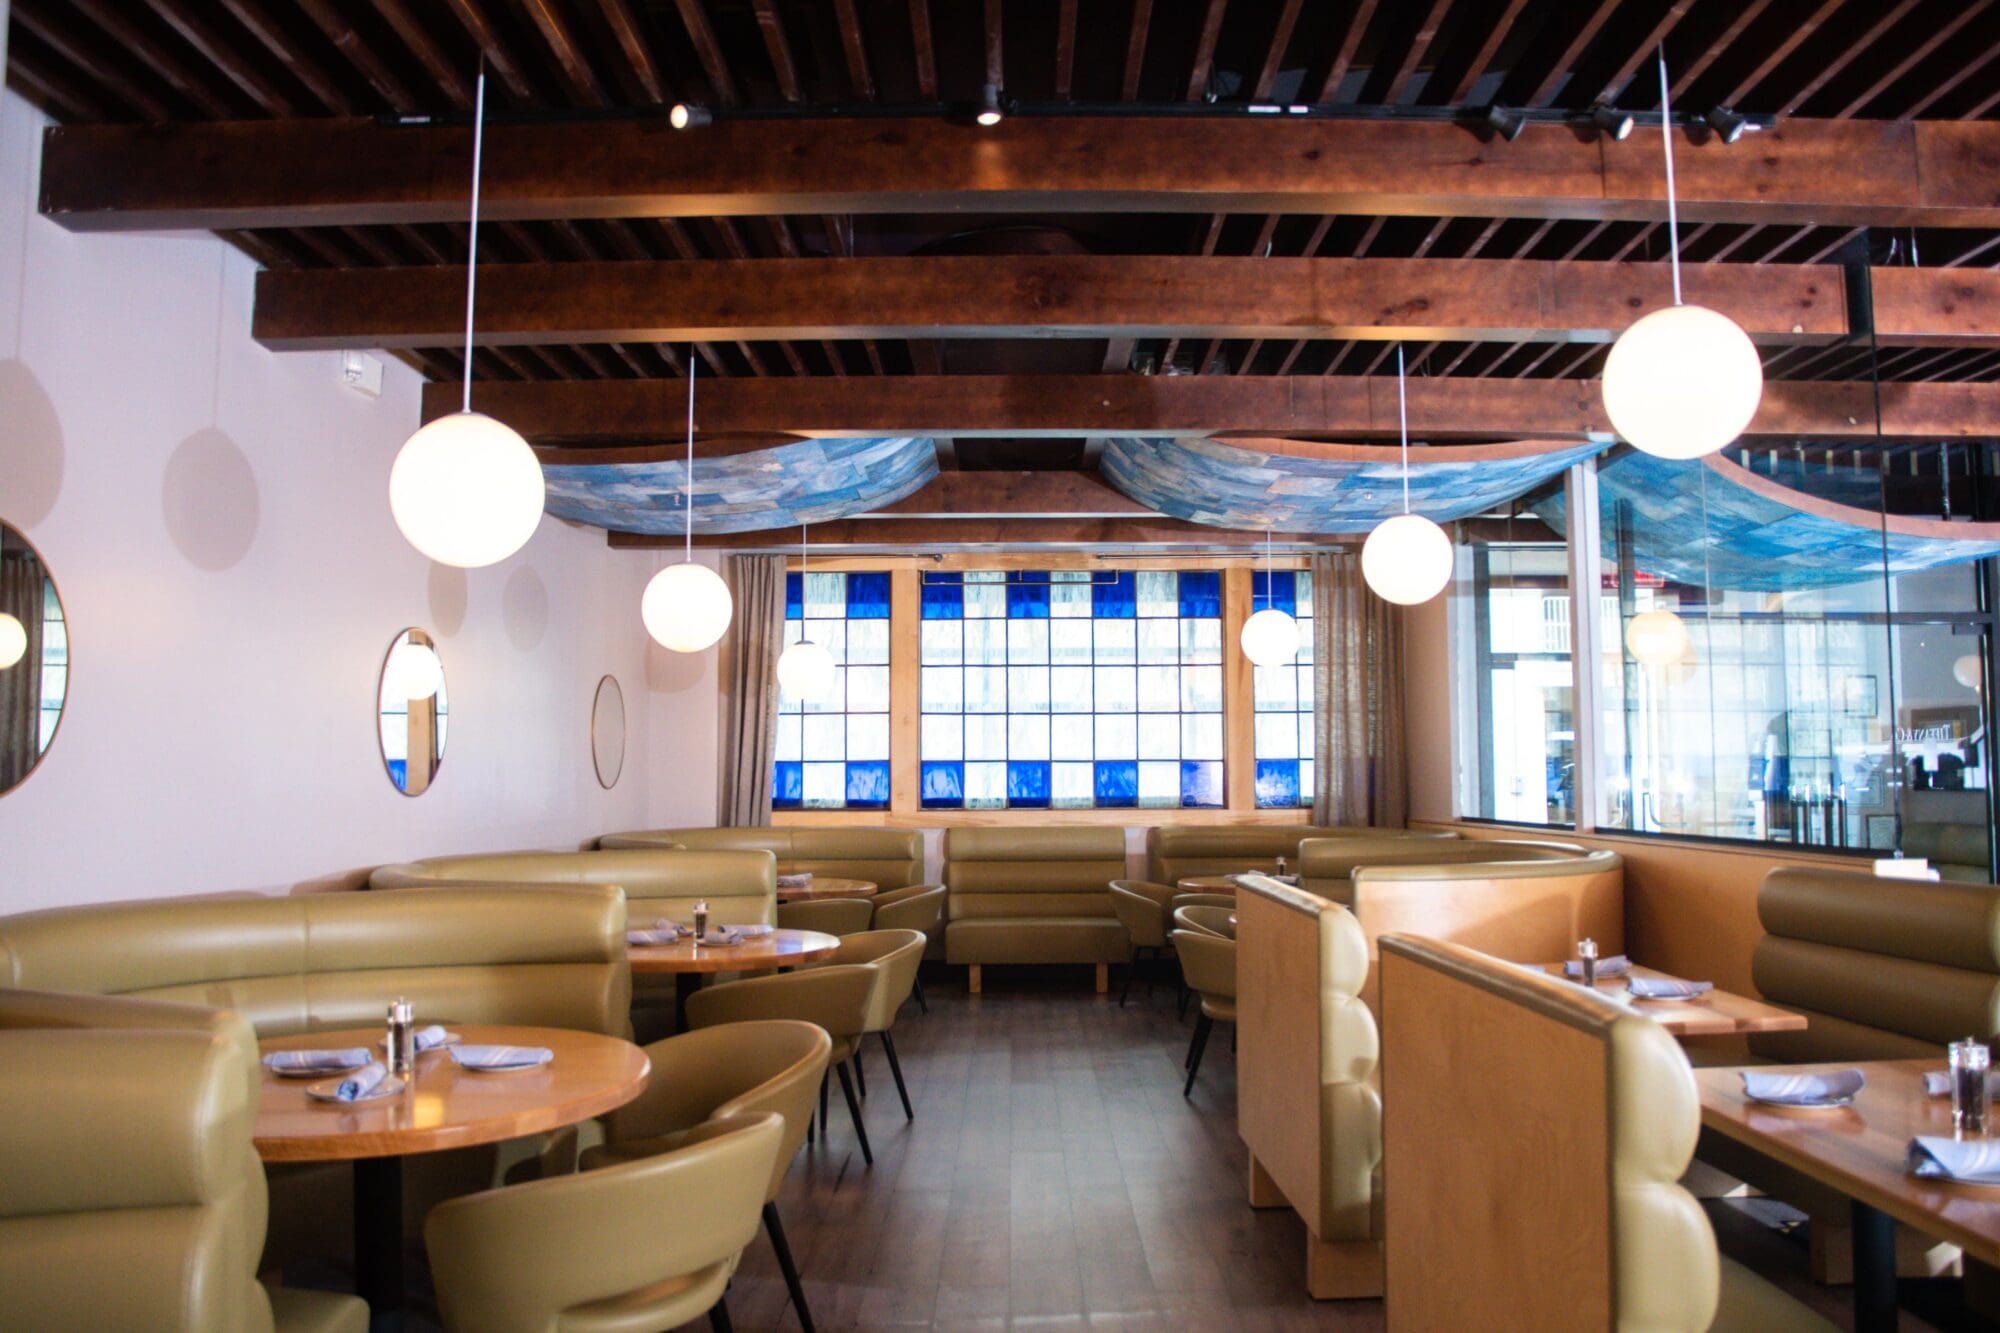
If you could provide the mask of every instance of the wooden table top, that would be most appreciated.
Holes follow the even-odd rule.
[[[1791,1109],[1752,1102],[1743,1093],[1739,1069],[1716,1067],[1695,1070],[1704,1124],[1932,1236],[1954,1243],[1987,1263],[2000,1263],[2000,1189],[1922,1178],[1907,1173],[1906,1146],[1916,1134],[1952,1136],[1950,1097],[1927,1097],[1922,1078],[1924,1071],[1946,1069],[1943,1048],[1934,1059],[1756,1067],[1762,1072],[1823,1072],[1853,1068],[1863,1071],[1867,1083],[1849,1107],[1826,1110]]]
[[[782,928],[731,946],[698,946],[689,938],[671,945],[633,946],[628,949],[629,966],[634,974],[667,974],[765,971],[800,964],[826,955],[839,948],[839,937],[823,932]]]
[[[1237,891],[1237,886],[1232,876],[1193,876],[1180,879],[1175,886],[1177,890],[1184,893],[1212,893],[1234,895]]]
[[[778,901],[805,901],[831,898],[870,897],[876,893],[878,887],[875,882],[856,879],[815,875],[809,886],[788,888],[780,884],[775,891]]]
[[[520,1073],[479,1073],[460,1069],[443,1049],[419,1054],[411,1084],[402,1093],[373,1102],[321,1103],[307,1096],[304,1088],[317,1080],[281,1078],[263,1071],[262,1098],[254,1130],[255,1147],[265,1161],[326,1161],[404,1155],[496,1142],[570,1125],[624,1105],[644,1090],[651,1066],[642,1049],[622,1039],[582,1031],[534,1027],[446,1024],[469,1044],[543,1045],[555,1053],[551,1064]],[[309,1033],[260,1041],[261,1051],[307,1048],[378,1047],[381,1027]]]
[[[1626,1001],[1678,1037],[1732,1036],[1750,1033],[1805,1030],[1809,1024],[1805,1016],[1751,998],[1716,989],[1693,1001],[1642,1001],[1630,995],[1625,986],[1626,976],[1600,979],[1596,988],[1607,996]],[[1671,978],[1669,974],[1634,964],[1629,975],[1644,978]],[[1545,969],[1560,977],[1563,964],[1548,964]]]

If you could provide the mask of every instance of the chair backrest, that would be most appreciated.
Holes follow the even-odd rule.
[[[1719,1259],[1710,1225],[1696,1201],[1677,1183],[1692,1157],[1700,1125],[1698,1095],[1686,1056],[1661,1026],[1621,1002],[1455,944],[1391,934],[1381,941],[1383,1052],[1386,1306],[1399,1326],[1415,1329],[1569,1327],[1706,1331],[1719,1298]]]
[[[874,970],[876,976],[864,1029],[871,1032],[886,1030],[893,1026],[894,1016],[913,990],[927,941],[920,931],[888,929],[868,931],[844,938],[838,950],[827,958],[828,966],[865,965]]]
[[[814,930],[843,937],[870,929],[874,914],[874,907],[866,899],[821,899],[778,904],[776,916],[777,926],[787,929]]]
[[[263,1169],[251,1141],[259,1094],[255,1039],[241,1018],[225,1010],[136,1000],[24,991],[0,991],[0,1118],[6,1146],[0,1153],[0,1324],[27,1329],[270,1330],[271,1305],[255,1274],[265,1235],[267,1200]]]
[[[1751,1047],[1756,1054],[1786,1061],[1851,1060],[1934,1056],[1945,1042],[1973,1034],[1984,1040],[2000,1037],[2000,886],[1970,883],[1905,881],[1852,872],[1792,867],[1769,871],[1758,890],[1758,914],[1766,932],[1754,950],[1752,978],[1762,998],[1808,1014],[1805,1032],[1752,1036]]]
[[[0,986],[128,995],[235,1009],[263,1036],[380,1023],[387,1003],[401,995],[418,1013],[459,1022],[542,1025],[623,1034],[629,1018],[630,976],[625,960],[623,892],[609,887],[469,888],[220,899],[158,899],[50,909],[0,919]]]
[[[634,923],[664,918],[690,925],[696,902],[707,901],[711,919],[720,924],[769,924],[774,920],[776,859],[767,851],[701,851],[628,850],[506,853],[445,857],[380,867],[369,876],[371,889],[478,885],[482,886],[613,885],[624,889]]]
[[[1230,917],[1235,916],[1235,901],[1226,904],[1184,904],[1175,908],[1172,917],[1175,928],[1180,931],[1202,933],[1225,939],[1234,939],[1237,927]]]
[[[688,1144],[674,1151],[589,1171],[476,1193],[441,1204],[430,1213],[424,1230],[441,1312],[447,1328],[495,1333],[545,1333],[571,1319],[581,1326],[608,1325],[616,1312],[621,1326],[636,1326],[650,1304],[672,1307],[677,1278],[702,1276],[719,1294],[738,1257],[756,1234],[770,1176],[785,1134],[784,1117],[769,1112],[709,1122],[688,1135]],[[651,1326],[664,1326],[700,1312],[675,1310],[676,1316]]]
[[[691,1030],[760,1019],[791,1019],[813,1023],[826,1030],[835,1040],[853,1039],[867,1030],[871,1002],[878,982],[876,969],[866,964],[814,967],[787,974],[768,975],[708,986],[689,997],[686,1007],[687,1021]]]
[[[1111,880],[1124,877],[1126,865],[1123,829],[1109,826],[1005,827],[1001,828],[952,828],[945,833],[945,874],[951,920],[1024,916],[1110,918],[1114,915],[1107,888]]]
[[[1234,910],[1236,899],[1233,894],[1211,893],[1175,893],[1169,901],[1169,914],[1176,913],[1185,907],[1220,908],[1225,915]]]
[[[1181,964],[1183,976],[1188,987],[1204,996],[1232,998],[1237,994],[1237,943],[1233,938],[1202,930],[1177,928],[1168,935]]]
[[[1253,871],[1273,872],[1280,856],[1295,866],[1303,840],[1364,836],[1374,839],[1413,839],[1429,842],[1455,839],[1456,833],[1299,824],[1295,825],[1228,825],[1156,826],[1147,833],[1147,879],[1153,882],[1175,886],[1183,878]]]
[[[1175,894],[1171,887],[1143,881],[1118,879],[1108,883],[1114,914],[1125,927],[1134,945],[1138,947],[1157,948],[1166,944],[1169,927],[1170,904]]]
[[[1263,876],[1245,877],[1237,905],[1238,1130],[1256,1161],[1305,1222],[1311,1234],[1324,1242],[1379,1239],[1376,1217],[1380,1191],[1381,1102],[1372,1084],[1378,1057],[1377,1024],[1359,996],[1369,973],[1369,948],[1352,913],[1335,903]]]
[[[941,933],[948,892],[942,884],[912,886],[875,896],[870,902],[872,912],[870,929],[913,929],[931,937]]]
[[[596,844],[601,848],[680,848],[692,851],[765,850],[776,856],[778,874],[810,873],[872,881],[884,890],[906,887],[921,882],[923,870],[922,834],[913,830],[847,828],[720,827],[652,830],[603,835]]]

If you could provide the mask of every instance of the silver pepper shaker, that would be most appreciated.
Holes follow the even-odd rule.
[[[387,1008],[386,1047],[388,1071],[391,1075],[407,1078],[413,1071],[415,1031],[412,1008],[405,998],[400,997]]]
[[[695,941],[698,945],[707,935],[709,909],[705,899],[697,901],[694,908],[694,927]]]
[[[1577,951],[1580,963],[1581,983],[1584,987],[1594,989],[1597,977],[1598,951],[1594,939],[1586,938],[1578,942]]]
[[[1287,875],[1287,867],[1286,858],[1280,856],[1276,858],[1276,877],[1282,879]]]

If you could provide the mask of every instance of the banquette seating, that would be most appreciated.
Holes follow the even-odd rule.
[[[916,831],[882,829],[723,827],[671,829],[607,834],[597,840],[600,849],[680,849],[688,851],[768,851],[776,858],[778,875],[809,873],[871,881],[883,892],[922,883],[923,867],[922,836]]]
[[[375,890],[473,885],[608,885],[623,889],[633,923],[647,923],[662,917],[690,924],[696,901],[707,901],[711,919],[719,924],[769,924],[775,921],[776,858],[766,850],[680,852],[635,849],[579,852],[520,852],[441,857],[379,867],[370,875],[369,886]]]
[[[1927,858],[1945,881],[1986,883],[1989,878],[1987,830],[1981,825],[1935,822],[1910,821],[1902,826],[1901,849],[1906,856]]]
[[[1108,884],[1124,875],[1126,862],[1123,830],[1115,827],[950,828],[945,837],[945,878],[948,895],[946,962],[967,965],[970,989],[979,992],[985,964],[1087,964],[1095,966],[1097,991],[1107,990],[1108,964],[1126,960],[1130,950],[1129,936],[1114,911]]]
[[[1411,839],[1426,842],[1454,840],[1456,833],[1300,825],[1201,826],[1158,826],[1147,830],[1147,881],[1171,887],[1184,878],[1230,874],[1253,870],[1274,872],[1281,857],[1295,870],[1304,840],[1364,836],[1374,839]]]

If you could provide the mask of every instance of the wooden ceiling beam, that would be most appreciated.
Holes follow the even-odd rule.
[[[659,119],[491,124],[481,206],[496,219],[949,212],[1231,212],[1661,221],[1666,209],[1655,141],[1638,135],[1624,143],[1536,125],[1515,142],[1482,143],[1459,125],[1437,122],[1015,116],[979,132],[940,119],[720,120],[697,133],[672,133]],[[74,230],[218,229],[441,221],[461,216],[472,132],[465,124],[395,126],[353,117],[274,121],[53,127],[46,134],[42,183],[44,212]],[[2000,228],[1990,163],[2000,159],[2000,122],[1799,121],[1759,135],[1753,147],[1684,140],[1676,154],[1681,217],[1689,222]]]
[[[698,399],[698,427],[705,435],[782,432],[800,436],[929,435],[1075,438],[1080,435],[1207,436],[1229,431],[1263,435],[1393,439],[1398,429],[1395,377],[1105,375],[885,376],[761,380],[725,377],[704,382]],[[658,379],[524,385],[478,384],[474,394],[480,406],[539,443],[600,447],[676,439],[683,428],[686,386],[676,380]],[[1409,395],[1411,431],[1416,438],[1612,438],[1598,381],[1581,379],[1503,380],[1433,377],[1413,382]],[[2000,436],[2000,383],[1883,383],[1884,433],[1897,438],[1971,438]],[[1874,435],[1872,390],[1866,382],[1767,383],[1752,435],[1863,438]],[[459,409],[460,386],[439,381],[423,387],[423,409],[427,420]]]

